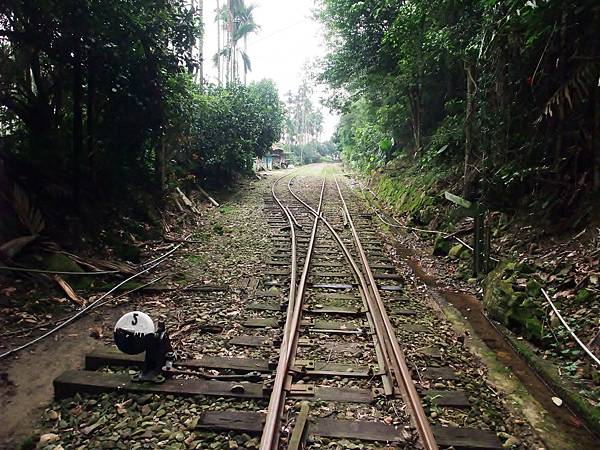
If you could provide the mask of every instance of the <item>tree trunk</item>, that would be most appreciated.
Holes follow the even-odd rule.
[[[593,188],[594,192],[600,192],[600,88],[596,85],[593,89],[594,103],[594,109],[592,138],[593,160]]]
[[[91,178],[95,187],[98,187],[99,179],[99,155],[97,155],[95,130],[96,112],[96,81],[94,59],[94,52],[92,51],[88,54],[87,67],[87,102],[86,111],[87,119],[86,123],[87,133],[87,152],[91,167]]]
[[[201,32],[198,38],[198,63],[197,82],[201,85],[203,84],[204,76],[203,68],[204,66],[204,60],[203,43],[204,41],[203,36],[203,32]],[[204,24],[203,11],[203,0],[198,0],[198,15],[202,24]]]
[[[217,71],[218,81],[219,87],[221,84],[221,29],[220,4],[220,0],[216,0],[217,8],[217,36],[218,40],[217,63]]]
[[[244,73],[243,84],[246,85],[247,73],[247,69],[245,61],[244,64]],[[247,56],[247,37],[248,36],[244,35],[244,52]]]
[[[187,69],[189,74],[193,76],[194,74],[194,40],[191,41],[187,50]],[[190,8],[193,18],[195,19],[196,12],[195,9],[195,0],[190,0]]]
[[[233,43],[232,46],[232,80],[235,82],[239,81],[238,80],[238,74],[237,53],[237,43]]]
[[[463,172],[463,197],[470,199],[473,194],[473,182],[474,174],[471,168],[473,156],[473,125],[475,110],[474,96],[476,91],[476,86],[474,77],[475,67],[472,62],[465,62],[465,69],[467,93],[466,112],[464,125],[465,137],[464,174]]]
[[[593,111],[592,140],[593,187],[593,192],[600,192],[600,89],[597,85],[593,87]],[[594,33],[594,37],[593,54],[597,54],[600,50],[600,37],[598,33]],[[596,8],[594,14],[594,23],[598,23],[600,19],[600,9]]]
[[[229,50],[228,55],[228,82],[233,82],[233,62],[234,58],[233,37],[233,19],[232,4],[231,0],[227,0],[227,7],[228,21],[227,25],[228,41],[228,46]]]
[[[559,46],[559,56],[558,61],[559,65],[558,70],[559,80],[560,86],[563,86],[566,80],[566,69],[567,65],[566,58],[566,48],[567,42],[566,38],[567,16],[567,7],[563,5],[561,20]],[[565,111],[564,102],[558,102],[558,112],[556,133],[555,140],[554,171],[558,174],[560,170],[560,166],[564,136],[564,129]]]
[[[73,203],[77,211],[79,211],[80,202],[81,180],[81,157],[83,146],[83,110],[82,106],[83,96],[83,81],[81,49],[81,36],[76,32],[74,36],[73,61],[73,116],[72,157]]]
[[[417,87],[410,87],[408,90],[409,106],[409,110],[411,117],[411,124],[414,146],[412,156],[414,160],[418,155],[422,146],[421,127],[421,102],[419,88]]]
[[[159,162],[160,160],[159,177],[161,191],[164,191],[166,184],[166,149],[165,138],[164,134],[160,137],[159,148]]]

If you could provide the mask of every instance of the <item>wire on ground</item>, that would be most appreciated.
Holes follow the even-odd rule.
[[[174,247],[170,250],[157,258],[153,259],[153,263],[141,271],[127,278],[116,285],[89,305],[77,312],[75,314],[42,335],[28,342],[10,350],[4,353],[0,354],[0,359],[7,357],[27,348],[39,342],[75,321],[97,306],[98,304],[121,286],[130,281],[138,277],[156,267],[166,260],[169,256],[182,246],[186,242],[182,242]],[[191,235],[184,238],[188,239]]]
[[[600,359],[594,355],[591,351],[577,336],[567,323],[551,300],[549,296],[546,291],[542,287],[541,291],[555,313],[564,327],[568,330],[571,335],[579,345],[596,364],[600,367]]]

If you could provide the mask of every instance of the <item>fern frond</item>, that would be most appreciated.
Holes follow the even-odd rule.
[[[573,109],[577,103],[582,101],[590,95],[590,88],[595,85],[600,67],[600,63],[594,61],[583,64],[576,68],[572,75],[559,87],[547,101],[544,106],[540,115],[536,121],[537,124],[545,117],[551,117],[557,112],[561,115],[560,120],[564,119],[561,113],[566,109],[560,106],[568,106],[569,109]]]
[[[22,225],[33,235],[39,235],[45,227],[45,222],[40,211],[36,207],[31,204],[29,197],[25,191],[15,183],[13,190],[13,206]]]

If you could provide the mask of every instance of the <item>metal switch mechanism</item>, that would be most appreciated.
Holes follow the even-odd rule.
[[[169,373],[172,369],[174,354],[166,328],[165,323],[159,322],[157,327],[148,315],[138,310],[124,314],[117,322],[114,329],[114,340],[119,350],[127,354],[133,355],[145,353],[144,365],[141,372],[132,377],[133,382],[146,382],[161,383],[165,381],[165,373]]]

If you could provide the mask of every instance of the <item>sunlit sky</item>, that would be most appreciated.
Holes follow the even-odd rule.
[[[314,0],[247,0],[247,4],[255,4],[254,15],[255,21],[261,28],[258,32],[249,36],[247,50],[251,61],[252,69],[247,78],[248,82],[268,78],[272,79],[278,87],[281,99],[287,91],[295,92],[300,84],[303,76],[303,67],[308,63],[312,63],[325,54],[325,47],[322,26],[312,18],[312,11],[315,6]],[[204,22],[205,26],[204,43],[204,69],[205,77],[208,81],[217,82],[217,70],[212,61],[212,57],[217,51],[217,28],[215,20],[216,0],[204,0]],[[334,130],[339,117],[320,104],[324,117],[324,125],[323,140],[329,139]],[[314,86],[315,92],[313,101],[317,104],[324,95],[322,87]],[[228,0],[220,0],[221,6]]]

